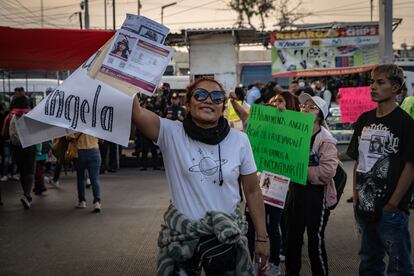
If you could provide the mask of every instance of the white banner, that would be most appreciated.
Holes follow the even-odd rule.
[[[132,108],[132,102],[133,98],[119,91],[100,81],[90,78],[87,74],[88,65],[95,57],[91,57],[88,61],[74,72],[63,84],[58,87],[33,109],[32,111],[25,115],[24,121],[18,123],[17,125],[23,148],[47,140],[65,135],[69,132],[81,132],[116,143],[124,146],[128,145],[130,132]],[[32,121],[44,123],[43,125]]]
[[[317,40],[317,46],[322,47],[335,47],[353,45],[359,46],[364,45],[379,44],[379,36],[374,36],[364,37],[357,36],[359,37],[347,37],[333,38],[329,38],[314,40],[305,39],[295,40],[279,40],[274,42],[274,47],[278,49],[287,48],[291,48],[295,49],[300,48],[306,48],[311,47]]]

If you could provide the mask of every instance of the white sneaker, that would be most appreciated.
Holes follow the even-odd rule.
[[[286,257],[284,256],[286,255],[281,254],[280,253],[279,258],[281,262],[285,262]]]
[[[75,206],[79,209],[83,209],[86,208],[86,201],[83,201],[79,202],[77,206]]]
[[[55,181],[51,180],[50,183],[50,184],[56,188],[60,187],[59,186],[59,181]]]
[[[12,175],[10,179],[12,180],[19,181],[20,179],[21,178],[17,175],[16,174]]]
[[[8,179],[8,176],[4,176],[0,178],[0,181],[3,182],[8,181],[9,177]]]
[[[279,276],[281,275],[280,271],[280,267],[275,265],[276,264],[270,263],[269,264],[269,269],[267,270],[265,275],[268,276]]]
[[[94,203],[94,210],[92,211],[96,212],[100,212],[101,210],[101,203],[97,201],[97,202]]]

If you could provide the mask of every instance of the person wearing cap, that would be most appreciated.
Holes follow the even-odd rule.
[[[354,126],[354,133],[346,153],[355,161],[353,187],[353,201],[355,217],[361,234],[361,239],[359,275],[384,275],[386,269],[388,275],[414,275],[414,268],[411,253],[411,244],[408,224],[410,195],[413,188],[414,172],[414,120],[396,104],[396,97],[404,86],[404,77],[403,70],[395,64],[384,64],[376,67],[371,73],[371,100],[379,104],[376,108],[361,114]],[[388,268],[384,260],[386,254],[388,255]]]
[[[330,212],[328,208],[337,202],[335,186],[333,179],[339,162],[337,156],[336,141],[331,134],[325,127],[324,121],[328,114],[328,106],[326,102],[318,96],[312,96],[306,93],[302,93],[299,97],[300,107],[301,112],[307,113],[315,115],[310,148],[310,158],[308,169],[308,174],[306,186],[298,184],[290,185],[286,206],[286,250],[285,254],[286,258],[286,276],[300,275],[303,239],[305,228],[308,236],[308,252],[313,276],[318,276],[328,275],[328,261],[325,247],[324,234]]]
[[[185,109],[181,106],[180,105],[180,101],[179,97],[177,93],[173,93],[171,97],[171,105],[169,105],[166,109],[165,114],[165,118],[172,120],[176,120],[183,121],[185,116]]]

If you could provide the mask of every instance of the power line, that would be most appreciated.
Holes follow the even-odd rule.
[[[179,14],[195,9],[211,4],[217,2],[221,1],[219,0],[215,0],[213,1],[212,1],[202,4],[198,6],[193,6],[195,7],[190,8],[174,13],[164,16],[164,18],[173,16]],[[160,19],[160,17],[156,19],[156,20]]]

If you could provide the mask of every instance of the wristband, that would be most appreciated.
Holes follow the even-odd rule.
[[[265,240],[256,239],[255,242],[261,242],[266,243],[269,241],[267,239]]]
[[[269,238],[270,237],[266,234],[265,236],[261,235],[257,235],[256,238],[257,239],[259,239],[264,240]]]

